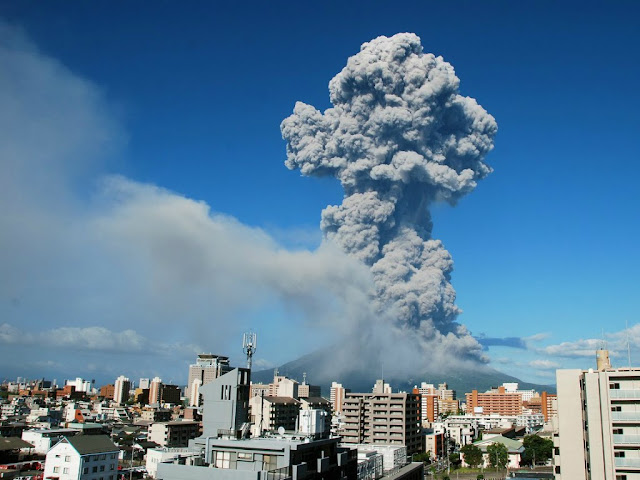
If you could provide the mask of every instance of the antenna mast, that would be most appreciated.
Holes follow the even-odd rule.
[[[247,368],[251,371],[252,363],[252,357],[255,352],[257,348],[257,336],[255,332],[250,331],[243,334],[243,351],[247,357]]]

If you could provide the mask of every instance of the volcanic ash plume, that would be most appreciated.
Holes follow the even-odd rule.
[[[475,188],[477,181],[487,176],[492,170],[483,160],[492,147],[498,124],[474,99],[458,94],[459,82],[452,66],[439,57],[424,53],[418,36],[405,32],[389,38],[380,37],[362,45],[360,52],[349,59],[345,68],[329,82],[330,98],[333,107],[322,113],[312,106],[297,102],[293,114],[281,123],[282,136],[287,142],[287,166],[309,176],[336,176],[346,192],[342,204],[323,209],[321,225],[324,234],[350,254],[369,265],[375,281],[375,305],[378,312],[391,316],[397,329],[413,334],[430,345],[446,344],[449,352],[469,358],[480,358],[480,347],[456,320],[460,310],[455,304],[455,292],[449,281],[454,262],[440,241],[431,238],[432,225],[429,208],[434,201],[445,201],[451,204]]]

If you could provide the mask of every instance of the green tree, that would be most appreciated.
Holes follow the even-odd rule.
[[[448,459],[449,459],[450,466],[452,469],[456,469],[460,467],[461,463],[460,454],[456,452],[454,452],[449,455]]]
[[[522,442],[525,449],[522,455],[522,463],[529,465],[533,465],[534,463],[545,462],[551,458],[553,454],[553,441],[536,435],[527,435]]]
[[[483,459],[483,455],[480,448],[473,444],[469,444],[463,446],[460,450],[464,457],[464,461],[469,465],[474,468],[481,464]]]
[[[487,451],[489,458],[491,466],[497,468],[505,468],[507,464],[508,456],[508,452],[507,448],[504,444],[495,442],[487,447]]]
[[[429,464],[431,463],[430,456],[430,452],[426,452],[422,453],[417,453],[413,455],[412,460],[412,461],[417,462],[421,462],[425,464]]]

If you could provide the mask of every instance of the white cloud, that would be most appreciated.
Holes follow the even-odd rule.
[[[544,340],[545,340],[551,337],[551,334],[547,332],[542,332],[529,336],[521,338],[526,342],[538,342]]]
[[[168,355],[176,352],[196,354],[203,350],[193,345],[176,344],[172,345],[151,340],[130,329],[118,332],[99,326],[79,328],[75,327],[61,327],[48,330],[33,332],[22,331],[14,326],[5,323],[0,325],[0,344],[15,345],[29,347],[37,346],[49,349],[61,349],[69,352],[82,351],[116,353],[129,353],[138,354],[153,351],[155,355]]]
[[[534,360],[529,362],[529,366],[539,369],[552,369],[554,370],[561,367],[558,363],[548,360]]]

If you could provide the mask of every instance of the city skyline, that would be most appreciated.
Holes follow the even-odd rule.
[[[452,281],[462,313],[457,318],[483,346],[492,367],[528,382],[553,384],[555,368],[589,368],[597,345],[607,341],[615,367],[627,364],[627,340],[634,361],[640,352],[634,273],[640,263],[636,248],[638,189],[621,181],[638,175],[635,111],[640,99],[633,80],[638,72],[637,53],[624,50],[639,39],[632,20],[639,7],[622,1],[611,5],[542,2],[526,6],[500,2],[480,6],[469,2],[416,6],[416,12],[397,12],[382,4],[314,7],[254,4],[252,9],[197,3],[190,9],[132,4],[128,11],[105,4],[59,8],[25,2],[0,8],[1,65],[7,76],[0,84],[2,103],[2,206],[2,301],[0,305],[0,369],[7,378],[41,372],[50,379],[70,370],[88,378],[117,376],[179,378],[197,353],[228,355],[234,364],[242,364],[241,333],[251,328],[260,336],[253,368],[272,368],[332,342],[341,333],[341,321],[353,307],[343,285],[365,288],[370,280],[356,262],[321,241],[320,211],[341,201],[343,193],[337,181],[303,177],[285,168],[286,146],[278,128],[300,100],[321,110],[329,107],[327,85],[364,43],[380,36],[412,31],[421,38],[424,51],[443,56],[456,70],[462,94],[476,99],[499,123],[494,148],[485,159],[494,171],[455,207],[437,203],[433,209],[434,237],[441,240],[454,258]]]

